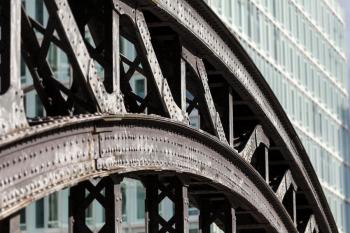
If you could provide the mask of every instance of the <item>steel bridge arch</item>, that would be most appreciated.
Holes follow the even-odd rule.
[[[302,205],[306,205],[311,214],[303,222],[306,232],[337,232],[336,225],[311,163],[296,133],[279,103],[264,79],[239,42],[204,2],[180,0],[138,1],[126,1],[112,0],[102,4],[107,19],[88,19],[89,15],[78,16],[79,7],[89,10],[88,6],[76,4],[75,0],[44,0],[50,16],[47,28],[40,26],[22,10],[22,22],[18,21],[21,10],[19,1],[1,3],[3,8],[9,10],[1,12],[0,28],[3,36],[5,31],[10,34],[0,37],[1,71],[0,76],[9,86],[0,97],[1,104],[0,121],[2,127],[0,131],[0,194],[0,218],[5,225],[9,216],[30,202],[61,188],[95,176],[105,176],[118,170],[113,166],[124,167],[112,156],[105,158],[104,154],[113,154],[112,149],[96,136],[109,134],[98,127],[99,123],[117,125],[121,122],[145,122],[171,130],[177,129],[181,136],[181,129],[195,136],[187,142],[195,143],[199,139],[210,141],[210,146],[201,149],[206,150],[216,147],[226,152],[209,161],[224,159],[250,170],[241,172],[241,180],[257,179],[257,192],[264,192],[260,200],[267,200],[266,205],[274,205],[268,210],[276,214],[268,213],[261,208],[257,211],[262,214],[276,232],[295,232],[298,226],[296,215],[298,205],[294,199],[294,213],[288,213],[282,202],[288,191],[293,188],[293,195],[302,195]],[[19,45],[22,37],[22,52],[33,77],[34,86],[50,118],[32,120],[29,125],[25,119],[19,80]],[[87,163],[74,170],[84,178],[76,178],[62,186],[49,186],[50,179],[55,179],[56,174],[45,177],[45,169],[63,164],[62,171],[70,172],[69,158],[57,154],[57,160],[40,161],[52,158],[52,151],[71,147],[77,142],[86,144],[76,148],[76,159],[82,159],[84,152],[91,155]],[[50,66],[37,54],[45,54],[51,42],[67,54],[74,71],[74,80],[82,86],[70,89],[54,80]],[[145,75],[153,86],[149,99],[133,99],[132,90],[125,80],[132,69]],[[118,54],[119,44],[113,34],[124,36],[136,45],[138,56],[133,62]],[[64,143],[64,130],[79,128],[90,124],[89,137],[84,141],[74,140]],[[208,133],[188,128],[188,105],[198,108],[203,118],[201,129]],[[175,60],[161,50],[162,36],[169,37],[176,37],[170,41],[176,45]],[[59,143],[48,143],[33,154],[37,139],[54,137],[56,131],[63,131]],[[86,27],[90,28],[93,40],[104,47],[103,54],[89,45],[81,32]],[[103,64],[105,71],[104,83],[100,80],[96,70],[95,61]],[[35,29],[42,32],[45,36],[41,46],[31,32]],[[179,168],[181,164],[167,169],[191,174],[194,168]],[[146,109],[151,114],[159,115],[163,118],[131,114]],[[272,162],[282,164],[284,169],[273,175]],[[163,169],[166,163],[153,161],[153,170]],[[186,88],[197,97],[190,101],[186,100]],[[283,156],[276,161],[270,161],[269,153]],[[128,71],[123,72],[119,62],[123,62],[131,67]],[[91,174],[84,175],[84,170],[97,165]],[[141,149],[135,144],[123,152]],[[126,136],[121,135],[117,143],[123,145]],[[220,182],[220,178],[209,174],[207,178]],[[68,96],[74,107],[63,98],[61,92]],[[80,112],[98,113],[95,115],[75,115]],[[34,174],[43,180],[29,179],[30,174]],[[174,60],[177,66],[168,70]],[[105,24],[103,33],[97,28]],[[271,176],[275,176],[277,181],[270,181]],[[124,131],[133,132],[132,126]],[[224,101],[220,100],[221,95],[227,97]],[[233,113],[235,105],[239,113]],[[139,170],[148,170],[140,165]],[[141,105],[135,105],[136,101],[141,101]],[[159,136],[166,131],[159,130]],[[93,144],[94,140],[99,141],[98,145]],[[130,168],[129,172],[134,171],[131,163]],[[129,18],[128,22],[124,20],[125,15]],[[63,116],[74,113],[73,117]],[[25,182],[33,182],[29,187]],[[222,186],[230,187],[222,181]],[[92,0],[88,4],[97,4]],[[151,147],[143,149],[147,152]],[[25,198],[32,195],[32,199]],[[202,174],[194,172],[197,176]]]
[[[12,169],[4,174],[4,178],[10,182],[9,188],[2,192],[2,219],[26,205],[51,193],[93,178],[119,174],[132,174],[142,171],[172,171],[180,174],[184,173],[210,180],[216,184],[225,188],[238,195],[237,204],[241,199],[262,215],[270,225],[274,232],[296,232],[292,221],[281,203],[260,175],[235,151],[212,136],[198,131],[179,123],[156,117],[124,116],[97,116],[85,117],[84,123],[78,122],[72,126],[69,121],[60,125],[59,130],[54,123],[42,132],[33,135],[10,146],[8,150],[2,151],[8,161],[12,162]],[[17,181],[7,177],[26,177],[24,181],[14,186],[10,184]],[[30,168],[32,164],[39,164],[34,168]],[[68,141],[61,141],[62,137]]]

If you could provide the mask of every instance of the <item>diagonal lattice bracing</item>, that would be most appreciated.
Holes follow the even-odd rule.
[[[69,205],[70,209],[69,216],[70,220],[69,222],[70,232],[79,233],[83,233],[92,232],[86,221],[86,210],[91,203],[95,200],[98,201],[104,210],[105,222],[101,229],[97,233],[121,233],[122,231],[121,225],[122,221],[122,207],[121,180],[114,177],[105,177],[98,181],[95,186],[91,181],[86,181],[77,185],[70,189]]]
[[[182,50],[182,56],[184,60],[191,68],[195,74],[196,77],[199,81],[200,85],[193,85],[199,88],[197,91],[198,95],[191,103],[188,109],[189,113],[196,105],[202,106],[201,107],[207,114],[207,118],[212,129],[220,140],[227,143],[226,137],[222,126],[220,117],[217,112],[215,106],[213,99],[210,92],[210,88],[209,88],[207,75],[204,64],[202,60],[191,53],[190,51],[183,47]]]
[[[139,41],[141,42],[139,46],[139,52],[146,56],[145,57],[146,64],[149,68],[154,83],[156,88],[157,93],[166,112],[170,117],[172,119],[177,120],[181,122],[187,122],[187,117],[185,113],[178,107],[173,98],[172,93],[168,84],[167,80],[164,78],[151,41],[150,34],[145,18],[140,10],[134,9],[126,4],[120,1],[114,1],[115,5],[115,9],[122,15],[125,14],[130,18],[134,25],[137,31],[136,35]]]
[[[144,179],[144,183],[146,188],[146,232],[152,232],[156,233],[167,232],[188,232],[189,228],[188,209],[189,203],[187,187],[181,180],[175,177],[168,180],[164,183],[159,180],[158,176],[149,176]],[[167,197],[174,203],[174,209],[173,216],[167,220],[162,217],[159,212],[159,206],[162,200]]]
[[[45,1],[48,7],[50,16],[55,18],[58,22],[57,29],[58,33],[63,41],[67,44],[68,55],[77,73],[76,78],[80,78],[80,83],[84,83],[86,89],[90,97],[95,103],[98,110],[107,113],[120,113],[125,112],[125,109],[122,96],[119,89],[119,69],[118,71],[119,63],[119,57],[114,53],[110,55],[110,59],[112,66],[109,71],[106,81],[108,83],[110,92],[109,94],[103,82],[97,73],[97,69],[93,60],[84,42],[85,41],[83,37],[80,33],[79,27],[77,23],[67,0],[58,0],[56,1]],[[119,30],[118,23],[113,23],[110,27],[111,33],[117,35]],[[112,40],[109,45],[116,49],[113,50],[119,52],[118,43],[114,40]],[[118,20],[118,16],[112,13],[113,22]],[[107,81],[108,78],[116,81]],[[115,38],[110,36],[110,39]]]

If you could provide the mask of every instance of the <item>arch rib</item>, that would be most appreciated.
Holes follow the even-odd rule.
[[[258,213],[271,225],[274,232],[297,232],[286,211],[262,178],[247,164],[243,162],[242,158],[227,145],[222,144],[218,139],[175,122],[159,118],[152,118],[138,115],[133,117],[124,117],[120,116],[101,118],[92,117],[90,122],[86,121],[73,129],[69,129],[69,124],[65,126],[60,123],[60,130],[56,130],[56,125],[52,125],[41,136],[36,134],[35,138],[28,139],[27,143],[23,141],[14,149],[0,151],[1,162],[10,159],[16,161],[14,165],[2,171],[4,175],[0,178],[1,190],[0,204],[1,214],[1,219],[25,206],[29,203],[55,191],[93,177],[102,177],[111,174],[120,174],[138,171],[160,171],[165,170],[196,175],[213,181],[229,190],[250,207],[257,209]],[[215,148],[210,148],[205,145],[210,145]],[[286,216],[281,220],[280,215]],[[192,141],[191,136],[197,139]],[[7,183],[10,179],[12,183]],[[52,136],[47,135],[51,132]]]

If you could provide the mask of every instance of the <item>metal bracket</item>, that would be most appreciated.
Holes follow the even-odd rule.
[[[293,178],[290,170],[287,170],[284,175],[277,189],[276,194],[277,198],[282,202],[287,192],[291,186],[292,186],[294,190],[297,190],[297,186]]]
[[[270,144],[269,140],[264,131],[261,125],[257,125],[254,129],[251,135],[245,145],[245,146],[239,153],[246,161],[250,163],[252,159],[253,155],[259,146],[262,144],[268,148],[269,148]]]

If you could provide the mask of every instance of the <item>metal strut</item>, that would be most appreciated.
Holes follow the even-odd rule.
[[[230,204],[228,200],[220,201],[212,201],[209,199],[202,199],[200,202],[199,228],[199,232],[204,233],[210,233],[211,225],[215,223],[226,233],[236,233],[236,217],[235,210]]]
[[[70,189],[69,204],[69,233],[81,233],[92,232],[86,224],[86,209],[91,205],[94,200],[98,201],[104,209],[105,223],[101,229],[97,233],[122,233],[122,202],[121,183],[121,179],[113,177],[105,177],[98,181],[96,185],[93,184],[97,181],[86,181],[78,184]],[[105,193],[101,193],[103,189]]]
[[[21,89],[20,72],[20,58],[21,54],[20,50],[21,46],[21,0],[2,0],[0,3],[0,137],[4,136],[4,135],[27,127],[27,123],[23,103],[23,93]]]
[[[189,233],[189,228],[188,209],[189,203],[187,185],[182,181],[178,178],[174,177],[168,179],[164,181],[161,181],[158,176],[147,176],[144,180],[146,191],[146,233],[176,232],[180,232]],[[159,210],[159,205],[166,196],[174,203],[174,212],[172,217],[167,221],[160,215]]]

